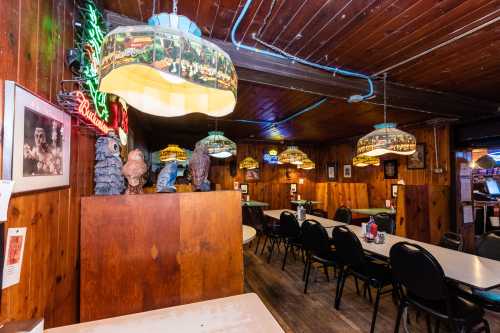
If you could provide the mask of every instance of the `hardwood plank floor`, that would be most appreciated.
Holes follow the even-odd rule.
[[[353,332],[369,332],[370,328],[373,306],[367,298],[357,295],[353,278],[347,280],[339,312],[333,307],[336,283],[333,278],[333,272],[330,271],[331,282],[327,282],[322,270],[312,271],[307,295],[303,293],[304,284],[302,280],[303,264],[299,257],[295,260],[290,255],[284,272],[280,269],[283,257],[283,248],[279,254],[274,254],[270,264],[266,263],[267,255],[266,250],[262,256],[254,254],[254,245],[250,248],[246,247],[244,252],[245,266],[245,291],[257,293],[286,332],[302,333]],[[382,296],[376,324],[375,332],[393,332],[397,310],[392,300],[391,294]],[[426,332],[425,316],[421,316],[416,322],[414,311],[410,310],[409,315],[410,319],[409,332]],[[492,332],[500,332],[500,315],[492,312],[486,314]],[[441,324],[441,332],[447,332],[446,327]],[[400,332],[405,332],[401,325]],[[372,291],[374,297],[376,292]]]

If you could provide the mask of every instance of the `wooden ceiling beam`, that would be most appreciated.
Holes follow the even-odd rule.
[[[233,44],[220,40],[205,38],[216,44],[229,54],[237,70],[239,80],[306,92],[332,98],[345,99],[354,94],[362,94],[367,91],[367,82],[364,80],[349,78],[339,75],[335,75],[283,59],[271,57],[254,52],[236,48]],[[500,114],[498,104],[454,94],[410,87],[394,83],[388,83],[387,89],[388,99],[388,108],[433,114],[437,116],[453,117],[465,120],[480,117]],[[110,28],[126,25],[141,25],[145,23],[132,19],[111,11],[105,11],[105,16]],[[375,82],[376,97],[364,103],[382,104],[382,82]]]

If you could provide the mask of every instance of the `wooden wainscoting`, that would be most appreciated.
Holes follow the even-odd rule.
[[[350,208],[369,208],[368,192],[366,183],[328,182],[330,183],[316,183],[316,199],[321,202],[319,207],[328,212],[328,217],[333,217],[337,208],[344,205]]]
[[[82,197],[81,268],[81,296],[80,321],[88,321],[210,299],[243,293],[243,266],[240,192],[235,191],[130,195],[103,197]]]

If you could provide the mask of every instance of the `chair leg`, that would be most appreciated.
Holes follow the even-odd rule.
[[[254,254],[257,254],[258,252],[259,245],[262,237],[262,234],[259,234],[257,238],[257,241]]]
[[[430,315],[427,314],[426,317],[426,321],[427,329],[428,333],[432,333],[432,331],[431,320]]]
[[[435,326],[435,333],[439,333],[440,329],[440,323],[439,319],[436,319]]]
[[[323,265],[324,272],[326,276],[327,282],[330,282],[328,270],[328,267],[325,265]]]
[[[270,263],[276,241],[275,239],[271,239],[271,246],[268,256],[267,263]]]
[[[340,287],[338,290],[338,296],[336,300],[335,307],[338,311],[339,310],[340,304],[341,299],[345,283],[346,279],[348,275],[345,271],[341,272],[341,280]]]
[[[375,325],[377,317],[379,304],[382,287],[378,287],[380,288],[377,288],[377,292],[375,301],[372,319],[371,328],[370,332],[373,333],[375,328]]]
[[[307,271],[307,267],[309,263],[310,258],[308,256],[305,260],[304,264],[304,268],[302,277],[302,281],[305,281],[306,271]]]
[[[266,234],[265,237],[262,249],[260,255],[262,255],[266,247],[266,246],[269,238]]]
[[[488,321],[485,319],[483,319],[484,330],[486,333],[490,333],[490,327]]]
[[[310,273],[312,262],[312,261],[309,257],[308,262],[308,264],[306,266],[305,283],[304,290],[304,294],[307,294],[307,290],[309,279]]]
[[[399,328],[401,320],[402,315],[404,310],[404,302],[402,301],[400,301],[400,303],[398,307],[398,309],[396,321],[394,333],[399,333]]]
[[[287,242],[285,245],[285,252],[282,265],[282,270],[284,270],[286,263],[287,258],[290,246]],[[292,250],[293,252],[293,249]]]
[[[354,277],[355,281],[356,292],[358,296],[359,294],[360,296],[360,293],[358,281],[357,277]]]

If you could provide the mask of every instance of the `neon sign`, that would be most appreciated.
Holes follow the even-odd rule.
[[[103,16],[92,0],[84,0],[80,11],[83,24],[77,32],[78,40],[77,44],[81,54],[81,74],[85,91],[93,102],[95,112],[99,118],[105,122],[109,122],[110,114],[107,103],[107,94],[99,91],[99,80],[98,69],[100,61],[101,48],[105,33]]]
[[[98,117],[96,113],[91,109],[90,102],[85,96],[82,91],[75,91],[75,100],[78,104],[78,108],[77,110],[78,114],[97,128],[104,134],[106,134],[112,129],[106,125],[104,121]]]

